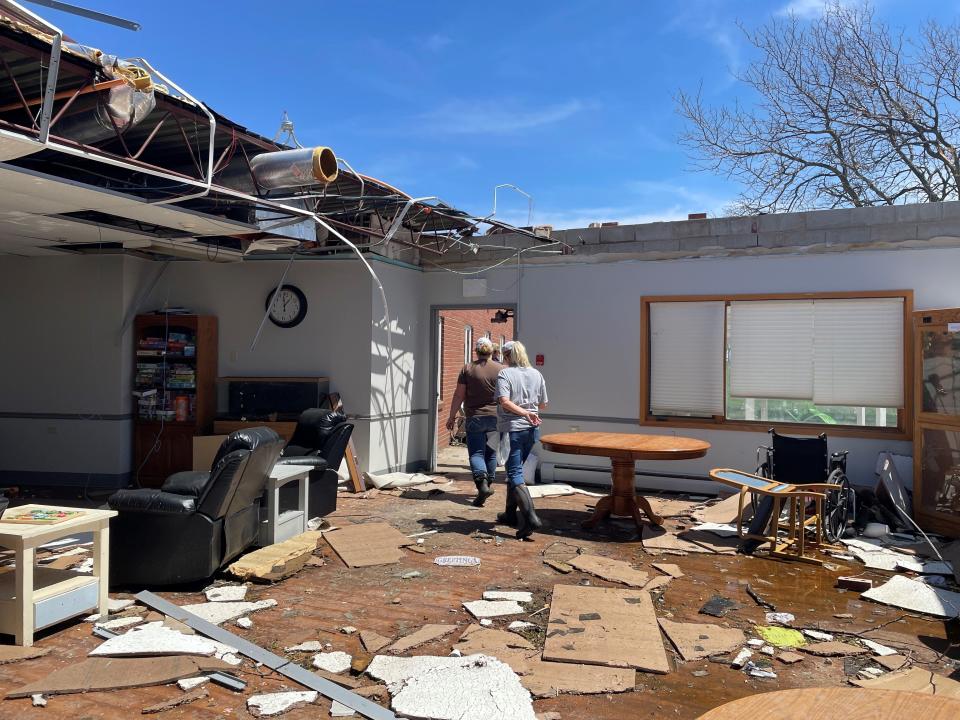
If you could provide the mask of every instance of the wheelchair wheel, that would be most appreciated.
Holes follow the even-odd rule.
[[[827,490],[823,511],[823,523],[824,533],[828,542],[835,543],[842,536],[847,524],[851,510],[851,491],[850,484],[842,469],[836,468],[828,478],[828,484],[836,488]]]

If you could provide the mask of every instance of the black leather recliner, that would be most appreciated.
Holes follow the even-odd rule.
[[[128,489],[117,491],[108,500],[110,508],[119,512],[110,523],[110,583],[124,586],[165,586],[205,580],[252,545],[258,539],[261,502],[267,479],[282,450],[283,440],[271,429],[259,427],[233,432],[221,445],[209,471],[188,471],[172,474],[160,489]]]
[[[307,465],[311,466],[308,514],[310,518],[321,517],[331,513],[336,509],[337,488],[339,481],[338,471],[346,450],[354,425],[346,421],[346,417],[342,412],[312,408],[302,412],[289,442],[284,449],[278,464]],[[293,499],[296,488],[291,485],[281,489],[281,507]]]

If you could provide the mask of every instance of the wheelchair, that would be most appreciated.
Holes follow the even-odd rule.
[[[816,437],[797,437],[782,435],[772,428],[768,430],[771,437],[771,445],[758,447],[756,474],[777,482],[796,485],[815,484],[827,484],[836,489],[827,490],[824,504],[822,520],[825,538],[833,544],[842,536],[852,515],[853,503],[853,492],[846,474],[847,450],[829,453],[826,433],[822,433]],[[751,495],[754,517],[749,531],[760,535],[769,521],[773,506],[768,499],[758,501],[758,496]]]

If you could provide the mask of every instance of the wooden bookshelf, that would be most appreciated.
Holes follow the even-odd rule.
[[[134,392],[139,393],[154,390],[155,394],[135,398],[134,445],[133,471],[137,481],[142,487],[159,487],[171,473],[192,469],[192,437],[210,432],[216,408],[215,382],[218,364],[217,318],[211,316],[150,314],[138,316],[134,324]]]

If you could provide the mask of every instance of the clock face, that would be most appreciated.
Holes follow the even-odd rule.
[[[289,328],[298,324],[304,319],[307,309],[307,302],[304,293],[297,287],[290,285],[283,285],[279,291],[271,291],[267,298],[267,304],[271,321],[279,327]]]

